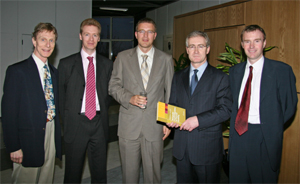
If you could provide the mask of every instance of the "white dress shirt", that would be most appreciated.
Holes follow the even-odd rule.
[[[248,122],[252,124],[260,124],[260,115],[259,111],[260,103],[260,95],[261,83],[261,79],[264,62],[264,57],[262,57],[252,65],[250,63],[248,60],[247,62],[243,79],[239,95],[239,107],[240,105],[244,90],[249,74],[250,69],[249,68],[250,66],[254,67],[252,71],[253,75],[251,85],[251,89],[250,104],[249,111]]]
[[[92,55],[88,55],[83,49],[81,49],[81,53],[83,68],[84,72],[85,84],[86,84],[87,75],[88,66],[89,64],[89,59],[88,61],[87,57],[93,57],[93,62],[94,66],[95,78],[96,76],[96,50]],[[86,98],[86,85],[85,86],[83,97],[81,111],[81,113],[83,113],[85,112]],[[100,106],[97,93],[97,88],[95,93],[96,97],[96,111],[100,111]],[[97,83],[96,79],[95,80]]]
[[[149,75],[150,77],[151,70],[153,63],[154,51],[155,51],[153,47],[146,53],[144,53],[139,49],[141,48],[137,47],[137,53],[139,64],[140,70],[141,68],[141,67],[143,60],[142,55],[146,55],[144,54],[148,55],[148,57],[146,61],[149,69]]]
[[[48,60],[45,62],[47,63],[45,63],[36,56],[33,52],[32,55],[32,56],[37,66],[40,78],[41,84],[44,92],[44,84],[45,86],[44,82],[45,84],[44,74],[45,72],[43,66],[44,68],[44,65],[46,64],[49,69],[50,72],[50,69],[48,65]],[[50,74],[51,76],[51,73]]]

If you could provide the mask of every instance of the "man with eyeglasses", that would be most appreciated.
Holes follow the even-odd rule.
[[[167,125],[170,127],[176,128],[175,131],[173,147],[173,155],[177,160],[177,183],[220,183],[221,164],[223,152],[222,123],[230,117],[232,101],[229,85],[229,79],[227,75],[221,71],[208,64],[207,55],[210,50],[210,40],[206,33],[199,31],[193,31],[186,37],[186,50],[191,62],[190,66],[176,73],[173,78],[170,98],[169,103],[186,109],[186,120],[180,127],[173,122]]]
[[[155,22],[147,17],[137,22],[135,36],[138,42],[138,46],[134,48],[119,53],[115,62],[109,86],[109,94],[113,96],[115,100],[121,104],[120,108],[118,134],[123,176],[123,183],[139,183],[140,167],[142,161],[144,177],[144,183],[161,183],[161,164],[163,156],[163,140],[169,135],[170,131],[168,128],[157,123],[156,118],[157,101],[168,103],[174,67],[172,57],[154,47],[153,42],[157,36]],[[147,93],[147,97],[141,96],[141,92]]]

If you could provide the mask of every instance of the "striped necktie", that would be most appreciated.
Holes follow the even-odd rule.
[[[95,74],[93,61],[93,57],[87,57],[89,61],[89,63],[87,72],[86,87],[86,99],[85,114],[88,119],[91,120],[95,117],[96,113],[96,96],[95,90],[96,92],[95,85]]]
[[[147,61],[146,61],[148,57],[148,55],[142,55],[143,61],[141,67],[141,73],[144,86],[145,90],[147,88],[147,84],[149,79],[149,69],[147,63]]]

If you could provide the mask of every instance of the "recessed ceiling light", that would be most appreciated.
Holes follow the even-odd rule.
[[[106,7],[99,7],[99,9],[104,10],[118,11],[123,11],[125,12],[129,9],[125,8],[120,8]]]

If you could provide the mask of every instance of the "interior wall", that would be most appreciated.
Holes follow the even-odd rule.
[[[12,64],[27,58],[30,54],[24,54],[22,48],[22,39],[26,38],[28,41],[36,25],[40,22],[50,22],[55,26],[58,32],[58,38],[55,50],[49,60],[56,68],[58,65],[59,59],[80,51],[81,43],[79,39],[79,31],[80,24],[83,20],[92,16],[92,0],[60,1],[62,0],[43,0],[39,1],[33,0],[14,0],[12,1],[1,1],[0,11],[1,9],[1,35],[0,42],[1,40],[0,71],[0,96],[2,99],[3,91],[3,84],[5,77],[5,72],[8,66]],[[1,115],[1,106],[0,108],[0,117]]]
[[[158,48],[159,49],[163,50],[163,36],[166,35],[172,35],[173,33],[173,22],[174,16],[198,10],[221,4],[232,1],[234,0],[185,0],[181,0],[159,8],[148,12],[146,14],[147,17],[151,18],[156,22],[157,26],[157,36],[155,41],[154,42],[154,46]]]

